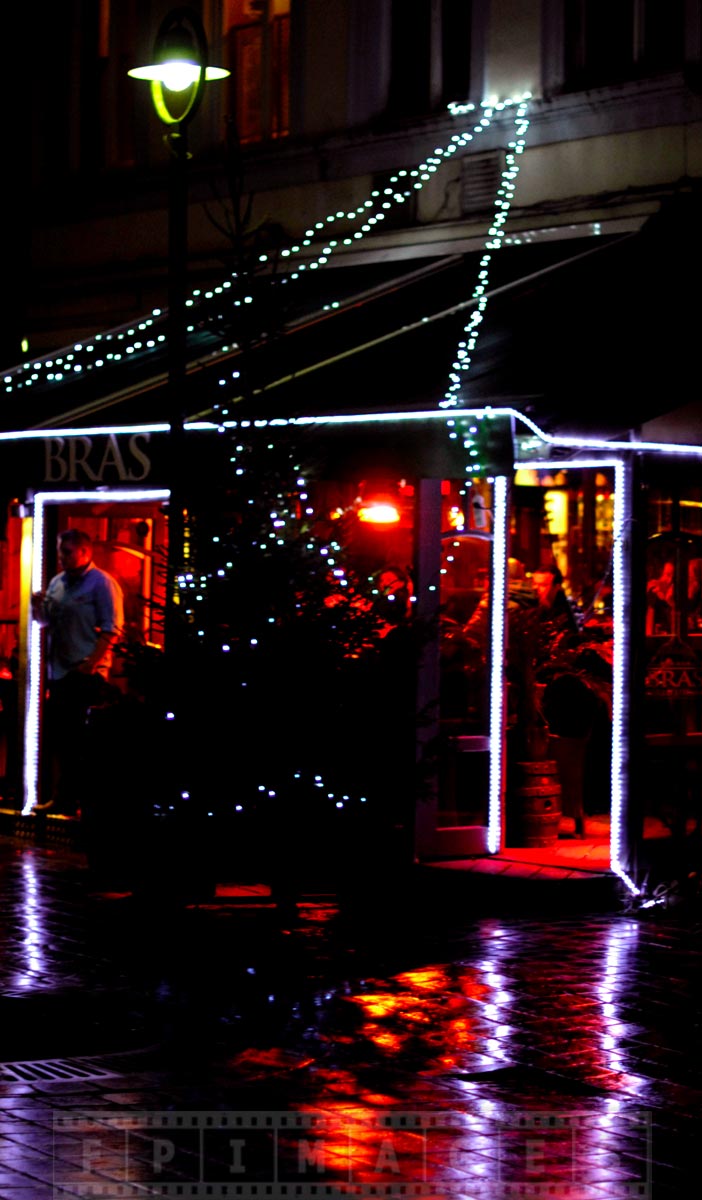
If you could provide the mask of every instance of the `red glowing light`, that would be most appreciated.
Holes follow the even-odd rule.
[[[376,524],[394,524],[400,522],[400,512],[392,502],[378,500],[365,502],[358,508],[358,518],[360,522]]]

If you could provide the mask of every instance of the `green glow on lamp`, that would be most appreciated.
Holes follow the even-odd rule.
[[[183,124],[193,116],[200,103],[204,82],[227,78],[231,72],[224,68],[210,66],[208,60],[208,44],[199,15],[191,8],[177,8],[163,20],[156,37],[152,63],[128,70],[129,77],[150,81],[153,104],[159,117],[167,125]],[[169,105],[166,93],[179,95],[189,90],[193,92],[185,104],[174,111]]]

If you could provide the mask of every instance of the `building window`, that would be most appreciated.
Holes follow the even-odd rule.
[[[394,0],[392,10],[391,73],[389,108],[393,115],[411,117],[428,113],[445,106],[451,100],[464,100],[468,98],[471,83],[472,5],[468,0]]]
[[[472,19],[472,4],[463,0],[442,0],[441,9],[441,47],[442,81],[441,98],[446,105],[451,101],[466,101],[469,97],[471,81]]]
[[[227,64],[232,73],[230,85],[231,105],[240,142],[246,144],[286,136],[289,131],[289,54],[290,0],[227,0],[224,12],[224,34],[227,51]]]
[[[685,0],[619,0],[615,5],[609,0],[564,0],[564,65],[565,85],[570,89],[601,86],[681,69],[685,60]]]
[[[413,0],[408,4],[402,0],[394,0],[392,8],[391,71],[389,106],[392,113],[402,116],[409,116],[428,111],[430,107],[431,15],[431,0]]]

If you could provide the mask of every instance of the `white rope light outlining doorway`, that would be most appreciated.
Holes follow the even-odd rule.
[[[630,560],[626,552],[631,519],[631,466],[621,458],[603,458],[565,460],[527,460],[518,462],[518,469],[540,471],[572,471],[610,467],[614,470],[614,502],[612,566],[613,624],[612,670],[611,771],[610,869],[618,876],[633,895],[640,895],[640,890],[625,871],[621,858],[625,833],[624,822],[629,800],[627,752],[629,733],[629,703],[627,689],[630,659],[630,631],[626,621],[627,603],[631,588]],[[493,654],[499,650],[494,644]]]
[[[493,517],[491,619],[492,640],[490,662],[489,755],[487,850],[493,855],[500,849],[502,833],[503,783],[504,776],[503,759],[503,713],[505,694],[504,660],[506,627],[505,616],[508,532],[507,511],[508,482],[506,476],[495,476],[493,483]]]
[[[27,639],[28,655],[25,691],[26,714],[24,736],[23,816],[30,814],[38,802],[39,791],[41,708],[41,692],[43,673],[43,659],[41,626],[32,616],[30,611],[28,615],[28,634]],[[31,592],[43,590],[44,582],[45,507],[51,504],[65,504],[163,502],[170,498],[170,489],[143,489],[126,489],[83,491],[39,492],[34,495],[34,506],[31,563]],[[70,431],[74,436],[79,431]]]
[[[613,527],[613,660],[612,754],[611,775],[612,801],[610,839],[610,866],[633,895],[641,895],[640,890],[627,874],[621,858],[625,832],[624,824],[628,806],[629,700],[627,686],[630,675],[630,631],[627,616],[630,610],[631,576],[630,556],[626,553],[632,521],[632,466],[630,462],[619,461],[615,466],[615,493]]]

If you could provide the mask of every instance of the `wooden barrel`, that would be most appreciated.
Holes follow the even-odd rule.
[[[523,762],[516,764],[519,775],[519,781],[515,789],[514,796],[518,843],[526,847],[544,847],[552,845],[557,841],[561,816],[561,791],[557,762],[553,760]]]

